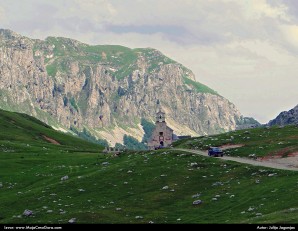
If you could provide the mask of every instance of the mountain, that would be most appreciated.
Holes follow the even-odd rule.
[[[279,125],[281,126],[286,125],[297,124],[298,126],[298,105],[292,109],[288,111],[284,111],[279,114],[276,118],[270,121],[269,121],[268,125],[270,126]]]
[[[145,133],[140,122],[142,118],[150,122],[154,122],[157,101],[159,101],[166,113],[168,125],[172,128],[177,135],[196,135],[213,134],[235,129],[237,123],[241,118],[241,114],[233,104],[210,88],[196,81],[194,75],[190,70],[154,49],[146,48],[130,49],[122,46],[108,45],[101,45],[91,46],[72,39],[57,37],[49,37],[44,40],[31,39],[8,30],[0,29],[0,108],[29,114],[41,120],[54,128],[65,132],[70,130],[81,131],[86,130],[96,137],[108,139],[109,144],[122,143],[124,134],[132,136],[141,141]]]
[[[239,120],[238,119],[236,129],[239,130],[243,129],[252,128],[260,127],[261,125],[258,121],[251,117],[245,117],[241,116]]]

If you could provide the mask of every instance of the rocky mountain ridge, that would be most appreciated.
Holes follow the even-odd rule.
[[[44,40],[31,39],[8,30],[0,29],[0,108],[29,114],[34,116],[55,128],[68,132],[72,127],[78,130],[88,129],[94,136],[107,139],[111,145],[117,142],[121,143],[125,133],[141,140],[144,132],[140,123],[141,118],[154,122],[157,100],[159,100],[167,115],[167,122],[177,135],[196,135],[213,134],[235,129],[237,123],[241,118],[241,114],[233,104],[208,87],[195,81],[194,74],[184,66],[165,56],[160,52],[151,48],[130,49],[122,46],[104,45],[91,46],[72,39],[56,37],[49,37]]]
[[[284,111],[279,114],[276,118],[270,121],[269,121],[268,125],[271,126],[277,125],[281,126],[288,125],[298,125],[298,105],[292,109],[288,111]]]

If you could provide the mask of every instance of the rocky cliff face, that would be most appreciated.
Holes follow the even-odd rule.
[[[22,112],[32,115],[58,129],[68,130],[73,127],[79,130],[85,128],[98,137],[106,138],[110,143],[121,142],[124,134],[129,134],[141,140],[143,133],[139,119],[144,118],[154,121],[157,99],[167,114],[167,122],[176,134],[212,134],[235,129],[236,123],[240,118],[240,114],[234,105],[211,89],[195,81],[193,73],[182,65],[165,56],[155,49],[131,49],[120,46],[90,46],[71,39],[48,37],[45,41],[29,39],[8,30],[0,30],[0,108]]]
[[[288,111],[281,112],[276,118],[270,121],[269,121],[268,125],[271,126],[278,125],[282,126],[287,125],[298,125],[298,105],[292,109]]]

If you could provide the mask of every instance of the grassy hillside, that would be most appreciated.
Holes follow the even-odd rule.
[[[45,149],[52,149],[53,151],[62,150],[74,151],[78,150],[91,151],[99,151],[103,149],[103,147],[88,142],[79,138],[59,132],[58,132],[42,122],[32,117],[25,114],[16,113],[0,110],[0,152],[6,152],[13,153],[22,152],[22,153],[26,152],[30,153],[35,152],[40,153],[40,148]],[[59,144],[52,144],[57,143]]]
[[[0,223],[67,223],[69,219],[76,218],[78,223],[242,223],[296,223],[298,219],[298,191],[297,172],[285,171],[248,166],[226,161],[216,158],[210,158],[169,150],[122,153],[119,157],[99,153],[100,147],[94,144],[90,144],[77,138],[58,133],[36,119],[20,114],[0,111],[0,160]],[[35,215],[28,217],[22,215],[25,209],[32,210]],[[53,144],[45,140],[44,136],[51,138],[62,145]],[[196,200],[201,200],[203,204],[197,205],[191,204]],[[61,180],[63,176],[68,176],[68,180]]]
[[[206,150],[211,146],[218,146],[234,144],[239,144],[244,146],[238,148],[225,151],[227,155],[246,157],[253,154],[257,157],[275,156],[277,155],[281,157],[287,157],[287,156],[298,152],[298,126],[292,126],[278,127],[276,126],[268,128],[263,127],[259,128],[235,131],[230,132],[218,135],[187,139],[178,141],[173,144],[173,146],[178,147],[185,148]]]
[[[248,166],[227,162],[223,162],[219,159],[190,155],[172,151],[137,153],[126,153],[117,158],[93,153],[59,153],[48,149],[41,153],[1,153],[1,164],[0,173],[2,185],[0,197],[0,223],[67,223],[69,219],[76,218],[78,223],[147,223],[151,221],[158,223],[296,223],[298,219],[298,197],[297,172],[282,171]],[[21,216],[25,208],[34,211],[34,216],[30,217]],[[202,200],[202,205],[192,205],[194,200]],[[61,177],[68,175],[69,179],[61,182]],[[197,163],[193,167],[190,163]]]

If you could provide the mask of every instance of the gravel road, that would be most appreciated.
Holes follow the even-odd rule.
[[[241,163],[248,164],[256,166],[268,167],[269,168],[280,169],[285,170],[298,171],[298,157],[292,157],[277,159],[272,159],[264,161],[255,160],[246,158],[234,157],[227,156],[219,157],[209,157],[207,153],[207,152],[202,151],[198,150],[184,149],[174,149],[177,150],[182,151],[194,154],[196,154],[204,156],[211,158],[220,158],[218,159],[233,161]]]

